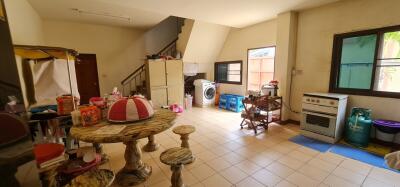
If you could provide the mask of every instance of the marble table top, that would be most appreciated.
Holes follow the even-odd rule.
[[[191,125],[182,125],[175,127],[173,130],[174,133],[177,134],[189,134],[195,132],[195,127]]]
[[[160,158],[161,162],[168,165],[174,165],[187,164],[192,162],[193,161],[193,157],[192,153],[188,148],[176,147],[174,148],[172,148],[168,149],[161,153]]]
[[[169,110],[164,109],[156,110],[153,117],[148,119],[132,123],[126,123],[120,124],[110,123],[105,121],[93,126],[86,127],[80,126],[76,126],[72,127],[70,132],[72,137],[76,138],[82,141],[93,143],[107,143],[126,142],[136,140],[147,137],[151,135],[157,134],[168,129],[173,125],[176,118],[176,113]],[[108,125],[127,125],[120,133],[116,134],[98,134],[94,132],[102,127]]]

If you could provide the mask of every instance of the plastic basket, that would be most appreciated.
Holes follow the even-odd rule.
[[[242,101],[244,98],[244,96],[236,95],[231,95],[228,100],[228,104],[227,109],[228,110],[236,112],[241,112],[244,108]]]
[[[219,100],[219,108],[226,109],[228,109],[228,102],[231,96],[231,94],[221,94]]]

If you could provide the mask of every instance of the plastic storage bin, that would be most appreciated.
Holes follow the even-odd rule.
[[[228,109],[229,108],[228,103],[229,100],[231,96],[230,94],[221,94],[219,100],[219,108],[226,109]]]
[[[243,105],[242,101],[244,98],[244,96],[236,95],[231,95],[228,100],[228,105],[227,110],[228,110],[236,112],[240,112],[244,109],[244,105]]]

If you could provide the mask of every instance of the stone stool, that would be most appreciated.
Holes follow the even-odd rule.
[[[189,148],[189,141],[188,143],[189,138],[189,134],[195,132],[195,127],[191,125],[180,125],[182,126],[178,126],[173,129],[173,132],[181,136],[181,138],[180,138],[182,142],[181,143],[181,147],[188,148]]]
[[[177,148],[172,148],[168,149],[161,153],[160,157],[160,161],[165,164],[171,166],[171,171],[173,172],[171,178],[171,183],[172,187],[183,187],[184,185],[182,181],[182,176],[181,172],[183,167],[183,165],[190,163],[193,161],[193,156],[191,151],[187,148],[179,147],[175,147]]]

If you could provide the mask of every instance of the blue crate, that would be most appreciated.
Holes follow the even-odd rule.
[[[219,108],[226,109],[230,108],[228,106],[228,104],[230,102],[228,102],[231,96],[231,94],[221,94],[219,100]]]
[[[231,97],[229,97],[228,102],[227,110],[233,111],[236,112],[240,112],[244,109],[244,105],[243,105],[242,101],[244,98],[244,96],[236,95],[231,95]]]

